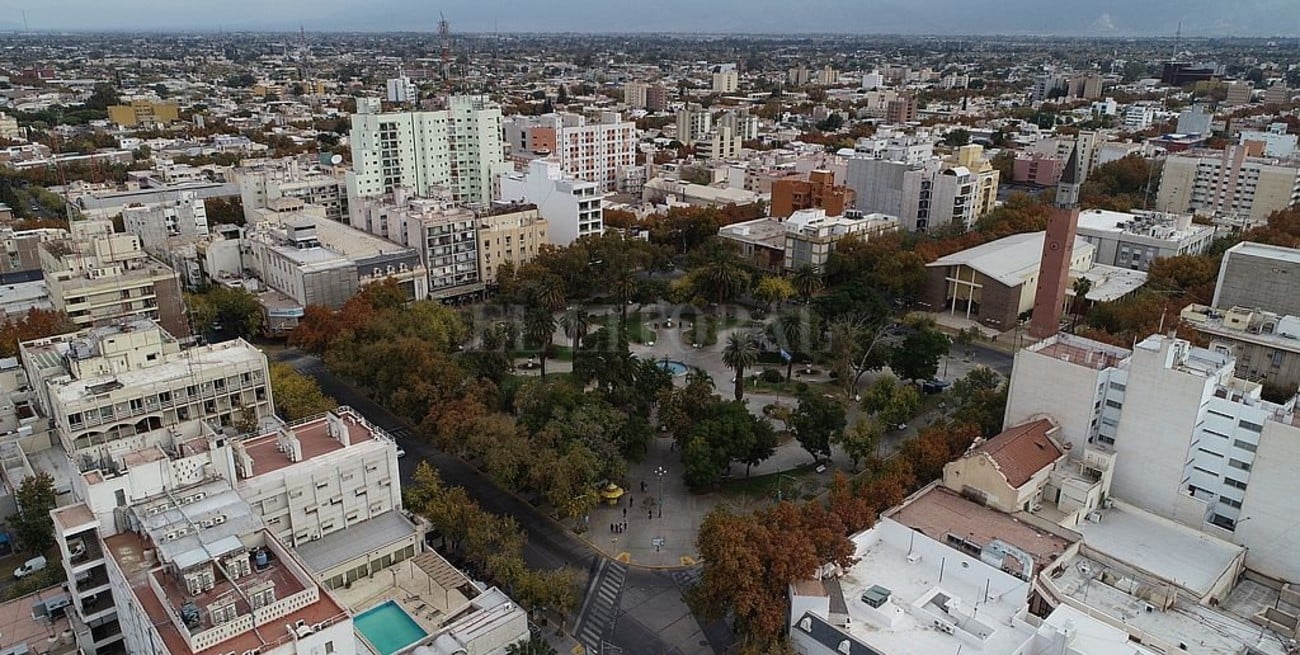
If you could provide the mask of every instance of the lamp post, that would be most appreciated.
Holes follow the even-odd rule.
[[[661,465],[655,469],[654,474],[658,479],[659,485],[658,510],[658,517],[662,519],[663,499],[663,492],[664,478],[668,472]]]

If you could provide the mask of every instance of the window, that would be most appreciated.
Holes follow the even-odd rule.
[[[1105,401],[1106,406],[1117,409],[1122,409],[1122,403],[1118,401],[1111,399]]]
[[[1247,486],[1246,483],[1232,478],[1224,477],[1223,481],[1225,485],[1238,489],[1245,490]]]
[[[1245,471],[1251,471],[1251,465],[1245,462],[1235,459],[1229,458],[1229,465],[1230,467]]]
[[[1219,496],[1219,502],[1230,507],[1239,509],[1242,505],[1241,502],[1228,498],[1224,496]]]
[[[1256,452],[1257,446],[1248,442],[1239,439],[1234,441],[1234,447],[1250,452]]]
[[[326,655],[331,654],[335,652],[333,641],[327,641],[324,646],[325,646],[325,651]]]
[[[1243,429],[1258,433],[1262,431],[1262,424],[1257,424],[1243,419],[1238,422],[1238,426]]]

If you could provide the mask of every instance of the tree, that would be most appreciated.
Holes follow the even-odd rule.
[[[54,543],[54,525],[49,511],[56,507],[56,495],[53,478],[48,472],[40,472],[22,480],[15,495],[16,513],[8,517],[8,521],[13,530],[19,544],[29,553],[40,554],[49,549]]]
[[[754,337],[747,333],[734,332],[729,335],[722,354],[722,362],[735,373],[735,398],[738,402],[743,399],[744,391],[744,371],[758,363],[758,345]]]
[[[823,457],[829,457],[831,441],[838,440],[839,433],[846,425],[845,409],[837,402],[815,393],[805,392],[799,398],[798,406],[791,416],[790,429],[803,448],[811,454],[816,462]]]
[[[242,200],[240,196],[233,196],[228,198],[220,197],[212,197],[204,199],[205,213],[210,224],[228,224],[242,226],[246,223],[243,211]]]
[[[563,313],[560,322],[566,334],[572,341],[572,353],[576,356],[579,349],[580,340],[586,335],[591,325],[591,316],[582,306],[572,306]]]
[[[854,470],[858,468],[859,462],[866,459],[874,454],[884,433],[884,429],[880,422],[867,418],[863,418],[852,427],[839,433],[837,442],[850,458],[853,464]]]
[[[1072,286],[1073,294],[1073,298],[1070,305],[1070,312],[1076,322],[1083,311],[1087,304],[1086,297],[1092,288],[1092,284],[1091,280],[1080,275],[1074,282]]]
[[[263,321],[262,309],[257,297],[245,289],[217,286],[202,294],[187,294],[186,299],[193,327],[200,332],[215,328],[219,325],[222,330],[245,338],[251,338],[260,331]]]
[[[506,650],[507,655],[556,655],[556,649],[543,637],[539,635],[535,636],[531,636],[527,639],[516,642],[509,645]]]
[[[917,330],[908,335],[901,346],[893,350],[890,361],[890,367],[901,379],[912,380],[931,379],[937,371],[940,358],[949,351],[951,344],[950,338],[933,328],[926,327]]]
[[[692,272],[692,278],[700,288],[699,292],[711,294],[719,305],[736,296],[749,284],[749,274],[732,251],[724,246],[718,245],[711,249],[704,264]]]
[[[76,326],[64,312],[60,311],[31,308],[18,319],[9,318],[0,327],[0,357],[14,357],[18,355],[18,347],[21,342],[76,331]]]
[[[883,368],[890,358],[888,344],[884,341],[887,334],[885,323],[871,323],[868,319],[860,317],[847,317],[836,320],[830,327],[830,339],[828,347],[832,370],[837,377],[846,395],[851,397],[856,395],[858,382],[866,372]]]
[[[824,287],[824,281],[822,275],[815,267],[804,265],[796,269],[793,274],[792,281],[794,287],[799,296],[805,303],[814,295]]]
[[[337,407],[337,402],[332,398],[324,394],[315,380],[299,372],[290,365],[283,363],[273,363],[270,368],[272,394],[277,412],[285,421],[293,421],[326,412]]]
[[[794,284],[784,278],[772,276],[761,278],[753,293],[755,299],[763,304],[765,311],[769,310],[773,304],[779,304],[795,294]]]
[[[554,318],[549,310],[534,309],[529,311],[525,318],[524,333],[528,340],[539,349],[540,374],[542,378],[546,378],[546,363],[554,336],[556,325]]]
[[[956,148],[966,145],[970,140],[970,132],[964,128],[956,128],[948,132],[945,136],[943,141],[945,145]]]

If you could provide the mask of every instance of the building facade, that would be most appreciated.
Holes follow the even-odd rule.
[[[1215,308],[1226,309],[1237,307],[1263,310],[1285,315],[1300,316],[1300,297],[1295,292],[1295,281],[1300,274],[1300,250],[1250,242],[1242,242],[1227,250],[1222,257],[1212,304]]]
[[[1164,162],[1156,204],[1157,210],[1174,213],[1192,213],[1223,219],[1241,228],[1263,224],[1272,213],[1300,203],[1300,162],[1259,157],[1262,150],[1257,143],[1248,142],[1242,145],[1233,145],[1221,151],[1194,150],[1168,156]]]
[[[542,245],[548,243],[548,224],[535,207],[505,207],[480,214],[477,219],[477,230],[479,242],[480,269],[484,283],[489,287],[496,286],[498,269],[504,264],[509,264],[516,270],[538,254]]]
[[[504,175],[500,181],[500,200],[508,204],[530,204],[536,206],[541,217],[546,220],[549,243],[556,245],[567,245],[584,236],[602,234],[604,230],[601,197],[597,184],[565,176],[561,164],[555,160],[538,159],[531,162],[527,173]]]
[[[1146,271],[1157,258],[1202,254],[1214,239],[1215,231],[1213,227],[1193,223],[1191,214],[1175,215],[1144,211],[1123,212],[1095,209],[1089,209],[1080,214],[1077,234],[1097,248],[1096,263]]]

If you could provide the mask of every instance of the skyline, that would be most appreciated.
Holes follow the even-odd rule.
[[[1294,37],[1300,34],[1300,15],[1287,0],[1246,0],[1236,3],[1219,3],[1212,0],[1155,0],[1137,5],[1119,0],[1101,0],[1088,4],[1018,0],[809,0],[800,12],[791,15],[788,4],[777,0],[722,0],[701,8],[688,0],[663,0],[652,5],[619,0],[593,5],[577,0],[550,0],[521,6],[508,0],[448,0],[437,7],[412,0],[384,0],[363,8],[348,0],[286,0],[269,5],[251,0],[228,0],[217,6],[137,0],[119,0],[109,5],[93,0],[51,0],[39,4],[25,3],[0,14],[0,31],[28,30],[33,32],[296,31],[300,28],[318,32],[433,32],[441,12],[460,33],[556,33],[817,34],[976,36],[1174,36],[1180,22],[1185,37]]]

